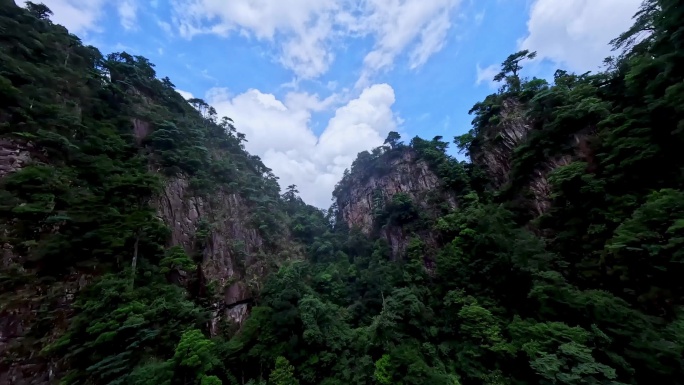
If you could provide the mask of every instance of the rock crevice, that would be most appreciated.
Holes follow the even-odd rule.
[[[181,246],[187,254],[201,260],[201,273],[205,281],[215,283],[216,308],[225,309],[223,314],[215,314],[212,322],[212,334],[217,332],[216,326],[219,320],[229,318],[240,325],[247,317],[246,305],[243,310],[226,309],[226,305],[251,298],[250,284],[246,281],[248,269],[260,269],[260,260],[256,257],[263,249],[263,240],[258,231],[249,224],[250,213],[247,205],[240,196],[225,192],[221,187],[209,197],[198,196],[192,192],[186,179],[182,178],[170,178],[156,203],[160,218],[171,228],[170,246]]]

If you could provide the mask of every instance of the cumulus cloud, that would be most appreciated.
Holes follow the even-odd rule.
[[[480,84],[484,83],[488,84],[490,88],[497,89],[497,84],[494,80],[494,78],[500,71],[499,65],[492,65],[482,68],[479,63],[476,66],[476,85],[480,85]]]
[[[450,20],[450,12],[459,2],[455,0],[434,0],[430,1],[418,0],[368,0],[362,17],[358,19],[357,29],[369,31],[376,36],[376,43],[374,49],[366,55],[364,62],[366,71],[377,71],[383,68],[391,66],[396,56],[404,51],[408,46],[413,45],[410,55],[410,67],[415,68],[425,63],[428,58],[443,47],[447,32],[451,25]]]
[[[176,92],[178,92],[181,96],[187,100],[193,98],[193,94],[189,92],[183,90],[177,89],[176,88]]]
[[[137,13],[138,8],[137,3],[133,0],[126,0],[118,2],[117,8],[120,18],[121,25],[127,30],[133,29],[136,25]]]
[[[334,59],[333,47],[339,38],[353,36],[374,36],[374,47],[365,57],[362,78],[366,78],[376,71],[391,66],[397,56],[408,50],[409,67],[416,68],[424,64],[432,54],[443,48],[451,22],[450,14],[461,0],[327,0],[254,1],[245,0],[173,0],[174,24],[178,26],[180,35],[189,39],[198,34],[215,34],[225,36],[236,33],[271,42],[278,52],[280,63],[301,78],[316,78],[327,71]]]
[[[277,37],[280,43],[281,63],[303,77],[314,77],[324,72],[328,67],[333,56],[324,49],[332,28],[330,17],[338,7],[334,0],[300,0],[280,1],[260,0],[256,1],[244,0],[235,0],[227,2],[222,0],[175,0],[173,4],[174,14],[174,23],[178,26],[180,35],[188,39],[198,34],[215,34],[225,36],[233,32],[244,34],[259,39],[273,42]]]
[[[50,19],[55,23],[63,25],[72,33],[77,34],[86,34],[89,32],[98,31],[99,27],[98,23],[103,13],[103,9],[106,3],[106,0],[41,0],[41,2],[50,8],[54,14]]]
[[[632,17],[637,11],[643,0],[536,0],[532,6],[527,24],[528,28],[528,35],[521,40],[520,48],[538,52],[538,58],[544,58],[575,71],[595,70],[602,64],[603,59],[611,55],[609,42],[630,27],[633,22]]]
[[[264,162],[280,179],[281,186],[296,184],[301,192],[302,198],[307,202],[322,208],[328,208],[334,185],[341,179],[344,169],[349,167],[359,152],[382,144],[388,132],[397,129],[399,122],[391,108],[395,100],[393,88],[386,84],[377,84],[364,89],[359,96],[340,105],[336,95],[323,99],[308,93],[290,92],[281,101],[272,94],[253,89],[233,96],[227,89],[215,88],[207,93],[206,100],[215,107],[219,115],[232,117],[239,132],[247,134],[246,148],[252,153],[260,156]],[[321,135],[317,136],[311,128],[312,112],[332,109],[338,106]]]
[[[122,0],[116,4],[103,0],[40,0],[53,11],[52,21],[58,24],[64,25],[71,33],[79,35],[86,35],[93,32],[100,32],[102,18],[106,16],[106,7],[116,5],[116,12],[118,13],[122,27],[127,30],[135,28],[137,19],[137,12],[139,8],[138,0]]]

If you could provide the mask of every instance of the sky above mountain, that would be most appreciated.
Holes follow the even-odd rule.
[[[215,107],[219,115],[232,118],[238,130],[247,134],[247,150],[259,156],[280,178],[281,188],[296,183],[305,202],[327,209],[333,188],[359,152],[381,145],[389,131],[398,131],[406,142],[416,135],[429,139],[441,134],[448,141],[470,129],[470,107],[498,88],[491,80],[506,56],[523,48],[539,52],[536,61],[527,64],[526,75],[550,78],[557,67],[578,72],[597,70],[605,57],[611,55],[609,41],[628,28],[642,0],[149,0],[42,0],[54,13],[52,19],[105,53],[122,51],[144,56],[154,63],[159,77],[169,76],[184,97],[200,97]]]

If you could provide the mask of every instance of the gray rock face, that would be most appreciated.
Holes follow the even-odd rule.
[[[508,99],[503,102],[500,115],[501,121],[496,127],[489,127],[483,138],[483,145],[479,148],[471,151],[471,158],[474,163],[480,165],[489,175],[494,186],[498,188],[506,184],[509,180],[513,151],[527,139],[528,134],[531,129],[531,123],[525,116],[525,112],[523,106],[517,101],[513,99]]]
[[[209,282],[215,282],[218,292],[215,305],[220,308],[251,298],[252,292],[258,288],[264,269],[258,256],[262,249],[263,241],[257,230],[250,225],[248,207],[239,195],[227,193],[220,189],[211,195],[209,199],[196,196],[189,190],[187,180],[180,178],[169,179],[163,192],[158,198],[156,204],[160,218],[172,229],[170,246],[182,246],[189,256],[199,252],[202,256],[201,272]],[[216,326],[221,319],[229,318],[240,325],[246,318],[247,314],[245,305],[241,311],[230,308],[221,314],[217,313],[212,321],[212,333],[217,332]]]
[[[0,139],[0,179],[9,174],[17,171],[30,162],[31,158],[31,151],[32,146],[12,139]]]
[[[258,290],[265,274],[264,261],[259,258],[262,253],[263,241],[258,231],[250,222],[250,207],[239,195],[227,193],[221,187],[206,199],[196,195],[189,188],[187,179],[179,177],[167,180],[163,192],[153,200],[159,218],[171,228],[170,246],[180,246],[190,255],[201,255],[201,273],[206,283],[212,283],[216,290],[213,294],[215,311],[209,325],[210,333],[218,334],[221,321],[230,321],[239,327],[249,315],[247,302]],[[75,271],[62,281],[42,285],[36,282],[30,282],[20,288],[11,302],[4,303],[0,311],[0,368],[0,384],[18,385],[35,384],[54,384],[60,371],[56,362],[49,361],[39,356],[37,351],[29,356],[13,353],[27,343],[27,336],[40,317],[40,312],[49,309],[58,320],[49,333],[48,339],[54,341],[67,329],[72,313],[72,307],[76,294],[95,278],[87,271]],[[20,170],[42,154],[30,144],[8,139],[0,139],[0,180],[10,174]],[[0,251],[1,262],[4,269],[18,269],[23,272],[24,257],[14,252],[14,246],[6,242]],[[148,133],[148,124],[134,120],[134,132],[138,140],[142,140]],[[5,224],[0,223],[0,231],[4,231]]]
[[[25,285],[13,294],[12,298],[17,300],[4,302],[0,312],[0,357],[4,357],[0,365],[0,384],[38,384],[49,383],[50,377],[47,370],[43,371],[44,375],[36,379],[36,374],[42,369],[54,364],[30,357],[26,359],[14,360],[10,358],[15,350],[19,347],[24,336],[28,333],[35,322],[41,304],[48,299],[44,288],[33,285]],[[0,180],[10,174],[18,171],[30,163],[32,145],[11,139],[1,138],[0,143]],[[14,245],[7,243],[3,243],[1,256],[3,269],[15,269],[17,274],[25,273],[22,266],[23,258],[14,251]],[[62,302],[68,301],[69,287],[65,287],[63,295],[58,295]],[[0,231],[7,231],[1,223]],[[55,325],[55,329],[59,329],[60,325]]]
[[[525,143],[532,128],[532,123],[526,116],[525,106],[513,99],[508,99],[503,102],[500,114],[500,124],[488,128],[484,135],[482,146],[471,152],[471,159],[473,163],[482,167],[490,178],[494,188],[500,188],[507,184],[510,180],[513,155],[516,148]],[[566,154],[562,154],[549,158],[535,165],[527,186],[532,195],[532,205],[535,215],[539,216],[547,211],[550,207],[551,203],[550,199],[551,189],[548,178],[551,173],[559,167],[567,165],[577,159],[584,159],[590,156],[586,142],[591,133],[590,129],[578,127],[578,132],[568,139],[574,152]]]
[[[134,136],[137,144],[140,145],[145,138],[151,133],[151,128],[149,123],[139,119],[136,118],[132,119],[133,131]]]
[[[398,193],[406,193],[420,209],[429,211],[433,209],[428,201],[428,194],[439,194],[439,199],[452,207],[456,207],[456,202],[454,197],[448,194],[440,192],[441,181],[437,175],[431,170],[426,162],[418,158],[413,150],[406,149],[400,157],[391,160],[387,168],[390,171],[381,175],[370,175],[367,179],[353,178],[350,186],[342,195],[338,197],[337,204],[342,219],[351,227],[356,227],[366,234],[371,234],[375,227],[373,213],[376,194],[380,193],[384,201],[388,201]],[[381,235],[389,242],[393,257],[398,258],[406,248],[410,234],[406,234],[402,228],[394,226],[387,226],[381,230]]]
[[[57,383],[56,373],[60,372],[59,363],[41,356],[37,346],[29,346],[30,354],[26,355],[27,344],[31,344],[30,333],[36,326],[40,327],[40,320],[48,311],[54,322],[44,339],[48,342],[53,342],[66,331],[71,316],[74,296],[92,280],[93,276],[83,271],[71,273],[61,281],[48,284],[30,282],[15,289],[8,301],[4,300],[0,309],[0,358],[0,384],[17,385],[40,385]],[[22,268],[24,256],[16,254],[12,245],[5,243],[2,247],[2,268],[14,270],[18,274],[31,274]]]

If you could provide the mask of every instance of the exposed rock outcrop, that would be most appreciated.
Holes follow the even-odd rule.
[[[181,246],[188,254],[201,256],[200,273],[205,286],[212,282],[213,292],[208,294],[214,299],[214,313],[209,326],[211,334],[218,334],[222,321],[229,321],[238,326],[248,317],[249,300],[260,285],[265,269],[259,257],[263,247],[263,241],[258,231],[250,223],[249,205],[238,195],[227,193],[221,188],[206,198],[195,195],[189,188],[187,179],[181,178],[171,178],[167,182],[163,191],[154,201],[160,219],[166,223],[171,231],[169,246]],[[3,298],[3,306],[0,310],[0,356],[4,358],[0,363],[0,384],[52,384],[59,370],[58,364],[39,356],[39,347],[30,347],[33,334],[43,335],[43,341],[55,341],[67,329],[76,295],[93,280],[94,275],[87,271],[73,271],[61,281],[41,283],[29,279],[7,298]],[[0,164],[6,166],[0,170],[0,180],[31,162],[33,146],[2,138],[0,142]],[[17,276],[33,277],[32,272],[24,268],[25,256],[16,254],[14,245],[6,243],[2,247],[1,261],[4,271],[15,271]],[[48,311],[57,322],[48,326],[50,331],[36,330],[45,327],[40,320]],[[26,357],[26,349],[34,352]]]
[[[33,283],[21,286],[12,295],[13,301],[4,301],[3,307],[0,311],[0,358],[0,384],[53,384],[57,380],[56,376],[60,369],[58,362],[43,357],[40,353],[40,347],[34,336],[45,333],[43,342],[53,343],[67,330],[69,321],[73,313],[72,309],[75,294],[84,288],[92,279],[92,275],[82,272],[74,272],[59,282],[40,284]],[[3,264],[12,263],[14,267],[20,268],[20,261],[3,258]],[[48,326],[42,319],[49,315],[52,321]],[[31,355],[25,356],[27,348],[31,351]],[[27,271],[17,271],[21,274],[31,274]],[[12,258],[20,258],[14,254]]]
[[[74,303],[85,288],[104,274],[121,272],[125,260],[131,261],[134,289],[139,282],[157,288],[166,285],[184,285],[198,307],[216,311],[209,327],[215,335],[227,319],[238,325],[245,320],[252,295],[257,295],[267,262],[279,257],[281,245],[287,246],[286,221],[272,220],[285,214],[281,212],[276,179],[258,157],[249,154],[242,143],[245,139],[227,120],[219,123],[214,109],[198,99],[189,105],[168,78],[159,79],[152,64],[144,57],[123,52],[103,54],[49,19],[50,11],[44,7],[24,7],[7,0],[0,7],[0,29],[12,36],[3,40],[2,104],[0,108],[0,268],[0,385],[55,384],[64,373],[42,350],[64,334],[76,311]],[[145,266],[145,272],[165,271],[167,283],[158,276],[146,281],[138,273]],[[170,175],[161,193],[155,197],[158,180]],[[170,259],[183,262],[172,267],[155,265]],[[171,236],[164,240],[165,229],[156,220],[166,223]],[[178,271],[194,264],[199,265],[194,271]],[[172,246],[181,246],[192,261]],[[147,203],[157,210],[157,219],[149,209]],[[191,185],[203,190],[203,195],[193,190]],[[70,341],[80,347],[83,341]]]
[[[374,213],[379,200],[384,203],[389,202],[397,193],[403,193],[409,196],[418,209],[428,214],[434,210],[434,203],[445,203],[451,207],[456,207],[456,201],[453,196],[440,190],[441,182],[439,178],[430,168],[428,163],[418,157],[414,150],[407,148],[403,149],[400,156],[391,157],[382,168],[388,172],[374,173],[363,175],[351,175],[350,183],[337,197],[337,205],[341,219],[345,221],[350,228],[356,227],[366,234],[372,234],[377,228]],[[380,230],[380,234],[388,241],[394,258],[399,257],[406,248],[410,236],[401,227],[393,226],[386,226]]]
[[[484,130],[477,146],[471,148],[471,159],[473,163],[481,167],[489,177],[494,188],[499,189],[507,185],[511,180],[512,167],[516,149],[528,141],[533,129],[533,123],[526,113],[526,107],[517,100],[510,98],[503,101],[499,115],[499,123],[488,127]],[[551,206],[551,188],[548,178],[551,173],[559,167],[565,166],[578,159],[586,160],[591,157],[587,143],[593,131],[589,127],[569,136],[568,141],[570,151],[546,158],[536,164],[530,174],[526,176],[526,185],[522,187],[531,193],[531,210],[535,216],[543,215]]]
[[[514,149],[525,141],[532,127],[532,123],[525,115],[524,105],[513,99],[508,99],[503,101],[500,114],[500,124],[487,128],[481,139],[481,145],[471,149],[471,158],[472,162],[482,167],[490,178],[491,182],[497,189],[506,184],[509,180]]]
[[[540,215],[546,212],[551,206],[551,188],[548,178],[553,171],[560,167],[566,166],[574,161],[579,160],[584,161],[593,166],[593,154],[588,143],[590,139],[595,133],[593,128],[588,128],[572,135],[568,138],[569,146],[571,149],[569,153],[557,155],[553,157],[549,157],[536,168],[530,178],[529,189],[532,192],[534,204],[535,214]]]
[[[31,160],[31,150],[32,146],[30,144],[26,144],[16,140],[0,138],[0,179],[7,175],[20,169]]]
[[[171,228],[170,246],[181,246],[190,255],[200,253],[202,257],[201,273],[206,281],[216,283],[217,293],[224,293],[216,298],[215,308],[224,310],[215,314],[211,327],[212,333],[216,333],[218,322],[222,319],[229,319],[239,324],[243,322],[247,315],[246,306],[230,307],[230,305],[251,298],[253,290],[257,288],[264,271],[264,266],[257,256],[262,251],[263,241],[257,230],[250,225],[248,206],[239,195],[227,193],[220,189],[207,198],[194,195],[189,189],[187,180],[180,178],[174,178],[169,180],[156,203],[160,217]]]

